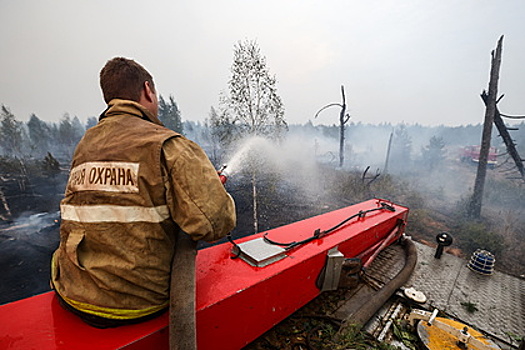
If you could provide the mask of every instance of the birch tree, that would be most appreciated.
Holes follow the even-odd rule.
[[[271,75],[266,64],[266,59],[261,53],[258,44],[254,41],[238,42],[234,47],[234,56],[231,71],[232,75],[229,81],[227,94],[223,95],[220,102],[221,110],[220,115],[234,125],[238,137],[253,136],[260,136],[270,138],[281,138],[287,129],[287,124],[284,117],[284,107],[276,88],[276,77]]]
[[[233,63],[231,69],[231,77],[228,83],[227,92],[220,97],[220,111],[210,118],[219,135],[226,136],[228,140],[222,140],[229,143],[233,140],[249,137],[261,137],[280,140],[288,129],[284,116],[284,105],[277,92],[275,76],[271,75],[266,64],[266,59],[261,53],[258,44],[254,41],[239,41],[234,47]],[[258,231],[257,181],[260,161],[252,151],[251,157],[247,162],[251,173],[253,216],[254,233]]]

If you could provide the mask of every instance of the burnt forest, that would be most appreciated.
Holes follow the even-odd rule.
[[[314,125],[311,121],[301,125],[289,125],[285,136],[278,140],[253,137],[237,140],[225,146],[217,142],[208,124],[185,121],[180,128],[185,136],[202,146],[217,169],[226,164],[229,176],[226,187],[236,201],[238,224],[232,233],[233,239],[300,220],[373,198],[382,198],[410,208],[407,233],[416,240],[432,246],[438,233],[449,232],[455,241],[446,252],[466,258],[478,248],[490,250],[497,257],[496,269],[518,276],[525,274],[525,184],[510,160],[500,137],[493,132],[492,142],[494,161],[489,163],[481,219],[470,219],[466,214],[476,175],[477,163],[469,147],[479,145],[482,125],[469,125],[453,127],[437,126],[348,123],[345,130],[344,163],[340,163],[340,128],[335,125]],[[33,114],[27,123],[18,120],[3,106],[1,133],[2,137],[0,165],[0,262],[4,278],[1,286],[0,305],[49,290],[50,256],[58,245],[60,220],[59,206],[67,180],[72,152],[85,130],[97,123],[93,117],[84,123],[66,114],[59,123],[44,122]],[[512,135],[520,153],[525,155],[525,124],[520,123]]]

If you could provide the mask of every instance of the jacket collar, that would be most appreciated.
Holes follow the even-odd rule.
[[[108,103],[108,107],[100,114],[99,121],[106,117],[109,117],[117,115],[132,115],[159,125],[163,126],[162,122],[148,110],[143,106],[135,101],[118,99],[113,99]]]

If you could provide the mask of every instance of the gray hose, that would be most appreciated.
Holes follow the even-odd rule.
[[[190,236],[179,230],[177,237],[174,256],[172,266],[170,288],[169,332],[169,342],[170,350],[197,350],[196,325],[196,305],[195,300],[196,294],[195,263],[197,252],[197,243],[192,240]]]

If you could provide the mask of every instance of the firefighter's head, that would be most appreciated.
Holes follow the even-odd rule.
[[[131,100],[140,103],[156,116],[158,111],[158,102],[154,82],[150,73],[141,65],[133,60],[122,57],[114,57],[106,63],[100,72],[100,83],[105,102],[108,103],[114,99],[120,99]]]

